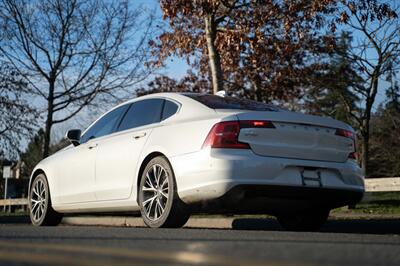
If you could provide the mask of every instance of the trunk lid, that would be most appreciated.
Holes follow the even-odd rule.
[[[254,153],[263,156],[268,156],[299,159],[338,162],[345,162],[351,152],[355,151],[355,144],[353,139],[336,135],[336,130],[341,129],[353,131],[351,127],[344,123],[330,118],[303,114],[294,112],[282,111],[274,112],[244,111],[244,112],[235,113],[239,120],[252,120],[271,121],[276,128],[242,128],[239,135],[239,141],[244,142],[249,144]]]

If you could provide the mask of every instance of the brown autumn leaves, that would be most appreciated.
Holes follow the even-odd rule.
[[[290,99],[300,97],[304,87],[311,82],[309,78],[314,72],[323,70],[326,66],[320,55],[331,53],[335,46],[334,33],[339,24],[347,23],[351,19],[352,13],[373,6],[375,19],[394,15],[387,4],[380,4],[372,0],[359,1],[335,0],[299,0],[295,1],[255,0],[161,0],[160,3],[164,18],[169,22],[170,29],[164,32],[151,44],[158,60],[155,64],[160,65],[170,56],[176,56],[186,58],[187,62],[203,76],[209,77],[213,85],[213,92],[223,89],[227,90],[240,88],[252,98],[262,101],[270,101],[276,99]],[[372,18],[364,17],[365,21]]]

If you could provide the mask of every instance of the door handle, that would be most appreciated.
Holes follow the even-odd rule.
[[[97,147],[98,146],[97,142],[96,144],[90,144],[88,147],[88,149],[93,149]]]
[[[146,136],[146,133],[140,133],[136,135],[134,135],[134,139],[138,139],[143,137]]]

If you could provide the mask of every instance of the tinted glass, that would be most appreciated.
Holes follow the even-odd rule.
[[[260,102],[250,100],[246,99],[242,99],[226,96],[227,97],[222,97],[214,95],[206,94],[191,94],[189,93],[184,95],[189,97],[213,109],[239,109],[243,110],[262,111],[278,111],[283,110],[272,105]]]
[[[166,100],[165,101],[162,116],[162,120],[164,120],[168,118],[176,113],[178,109],[178,105],[170,101]]]
[[[120,131],[150,124],[155,123],[160,121],[162,109],[163,101],[162,99],[147,99],[149,100],[144,100],[133,103],[130,107],[123,119],[118,129]]]
[[[104,116],[98,121],[83,135],[81,139],[81,143],[86,143],[89,139],[96,138],[109,134],[113,133],[116,129],[121,118],[127,109],[129,105],[124,105],[110,112]]]

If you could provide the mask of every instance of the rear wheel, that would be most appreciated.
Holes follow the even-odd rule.
[[[57,225],[61,222],[62,218],[62,214],[58,213],[52,208],[51,204],[50,193],[48,183],[46,178],[44,174],[39,174],[33,180],[29,195],[29,202],[30,218],[33,225],[38,226],[53,226]]]
[[[172,168],[165,157],[160,156],[151,160],[147,165],[143,172],[141,179],[139,190],[139,203],[142,216],[146,225],[153,228],[166,227],[174,228],[181,227],[186,223],[190,215],[186,205],[182,202],[178,196],[176,182]]]
[[[312,210],[299,213],[283,214],[277,215],[277,219],[280,224],[284,229],[292,231],[315,231],[319,230],[326,221],[329,215],[330,210]]]

